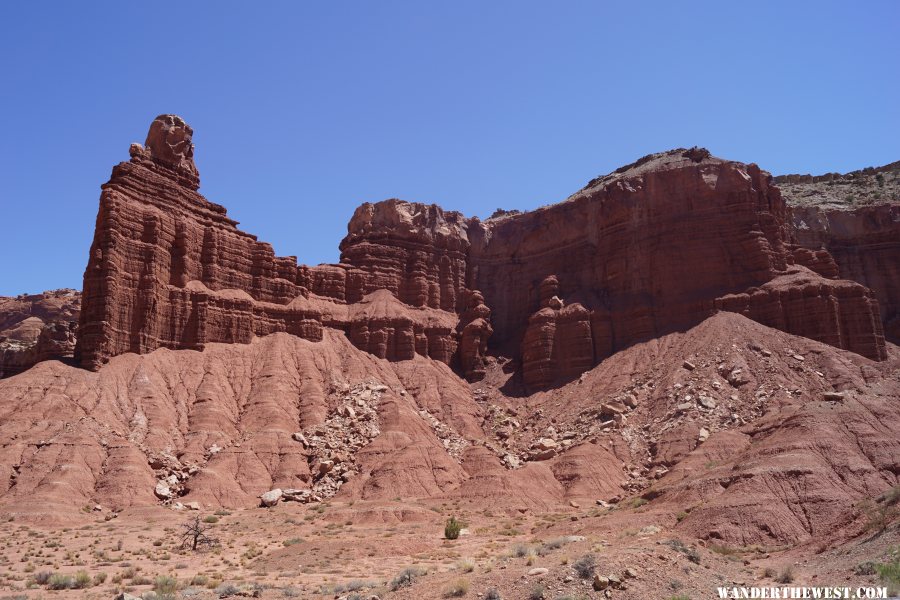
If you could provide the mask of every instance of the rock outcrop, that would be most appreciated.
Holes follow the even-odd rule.
[[[407,360],[419,354],[454,366],[472,381],[484,376],[488,348],[520,355],[525,385],[533,389],[578,376],[611,354],[633,343],[692,326],[719,310],[736,311],[789,332],[810,337],[881,360],[885,354],[877,300],[860,284],[836,279],[837,267],[827,250],[794,247],[786,205],[767,173],[752,165],[720,160],[697,148],[652,155],[593,182],[565,202],[525,214],[504,214],[484,222],[430,205],[392,200],[359,206],[350,221],[338,265],[299,266],[295,257],[276,257],[271,246],[238,229],[222,208],[198,194],[199,175],[193,161],[192,129],[179,118],[165,114],[153,121],[145,146],[132,145],[130,161],[116,166],[102,193],[96,231],[85,276],[84,301],[77,352],[82,365],[95,370],[110,357],[126,352],[146,353],[157,348],[201,349],[211,342],[247,343],[254,337],[283,331],[312,341],[322,339],[323,328],[342,330],[357,347],[388,360]]]
[[[61,289],[34,295],[0,298],[0,378],[17,374],[44,360],[71,358],[74,352],[77,326],[81,302],[81,294],[75,290]]]
[[[894,342],[900,341],[900,161],[879,167],[872,167],[844,174],[832,173],[818,176],[806,175],[782,175],[774,178],[791,208],[794,240],[809,256],[830,256],[834,265],[825,268],[835,275],[861,283],[872,290],[879,302],[885,335]],[[818,267],[807,265],[818,271]]]
[[[833,257],[841,277],[859,282],[872,290],[879,302],[885,335],[894,342],[900,341],[900,203],[894,203],[843,210],[821,208],[813,206],[793,207],[792,211],[795,237],[798,243],[811,251],[826,251]]]
[[[598,179],[562,203],[527,213],[487,221],[476,236],[470,229],[472,286],[481,290],[492,311],[493,343],[500,347],[521,345],[524,382],[533,388],[576,376],[609,355],[634,343],[694,325],[720,309],[734,311],[795,334],[810,337],[881,360],[886,356],[877,299],[859,283],[833,279],[834,264],[827,252],[798,252],[792,245],[788,208],[769,175],[756,166],[717,159],[701,148],[654,154]]]
[[[385,359],[404,360],[419,354],[447,363],[462,364],[463,371],[477,373],[490,329],[485,309],[461,322],[457,313],[477,309],[466,304],[473,296],[466,287],[467,222],[459,213],[445,212],[436,206],[393,201],[361,205],[348,226],[340,265],[299,266],[295,257],[276,257],[270,245],[238,229],[223,208],[198,194],[199,174],[193,162],[192,129],[178,117],[163,114],[152,123],[145,146],[131,145],[131,160],[115,166],[110,181],[103,186],[95,235],[84,279],[84,301],[77,352],[81,365],[95,370],[111,357],[127,352],[145,353],[161,348],[202,350],[210,342],[247,343],[254,337],[283,331],[313,341],[322,339],[323,326],[343,330],[357,346]],[[460,338],[465,338],[463,360],[456,356]]]

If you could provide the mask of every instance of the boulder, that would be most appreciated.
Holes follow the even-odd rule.
[[[283,495],[282,489],[277,488],[271,490],[264,493],[260,496],[261,502],[262,507],[271,507],[276,505],[281,499]]]

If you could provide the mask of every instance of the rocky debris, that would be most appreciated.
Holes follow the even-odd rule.
[[[843,402],[845,399],[845,394],[840,392],[823,392],[823,399],[827,401],[836,402]]]
[[[264,493],[260,497],[262,507],[271,507],[276,505],[282,498],[284,494],[282,489],[277,488]]]
[[[548,460],[556,455],[560,448],[559,444],[554,440],[550,438],[542,438],[533,443],[531,453],[529,456],[529,460],[539,461]]]
[[[432,430],[441,442],[448,454],[458,461],[460,461],[462,453],[471,443],[460,435],[452,428],[438,419],[424,408],[419,408],[418,413],[430,426]]]
[[[174,495],[167,481],[158,481],[155,487],[154,492],[159,499],[164,500],[170,500]]]
[[[302,502],[318,501],[332,496],[359,471],[355,459],[357,452],[380,434],[378,408],[383,394],[389,390],[386,386],[374,380],[369,381],[345,387],[339,405],[329,414],[324,423],[305,431],[292,434],[293,439],[301,441],[307,451],[307,459],[313,479],[311,489],[308,494],[293,490],[285,490],[285,495],[290,491],[291,500]]]
[[[527,573],[528,576],[540,576],[545,575],[549,572],[549,568],[536,567],[531,569]]]
[[[702,395],[698,395],[698,402],[703,408],[711,410],[716,408],[717,404],[713,399],[708,396]]]

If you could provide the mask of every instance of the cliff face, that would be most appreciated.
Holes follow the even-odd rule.
[[[270,245],[238,229],[223,207],[208,201],[198,193],[199,175],[193,161],[192,129],[178,117],[163,114],[152,123],[145,146],[131,145],[131,160],[115,167],[110,181],[103,186],[96,229],[84,281],[85,306],[81,318],[77,354],[82,365],[94,370],[111,357],[126,352],[146,353],[158,348],[201,349],[209,342],[247,343],[254,337],[282,331],[313,341],[321,339],[323,326],[346,331],[359,346],[387,359],[407,359],[415,352],[449,363],[455,358],[459,340],[457,308],[462,311],[469,294],[465,287],[467,242],[464,221],[458,213],[445,213],[438,207],[392,201],[359,207],[342,242],[342,264],[313,267],[298,265],[295,257],[276,257]],[[366,302],[384,309],[372,314],[363,309],[348,310],[348,305],[363,302],[370,293],[385,289],[398,299],[392,303]]]
[[[81,301],[81,292],[69,289],[60,289],[32,295],[22,295],[15,297],[0,297],[0,378],[11,376],[26,370],[36,363],[44,360],[68,358],[73,355]]]
[[[110,357],[127,352],[146,353],[158,348],[201,349],[210,342],[249,343],[253,337],[283,331],[311,341],[321,340],[324,327],[342,331],[354,345],[384,359],[404,360],[420,354],[456,367],[471,380],[484,376],[488,346],[521,359],[524,383],[533,389],[581,374],[611,354],[634,343],[693,326],[720,309],[739,312],[762,323],[878,359],[886,356],[877,301],[862,284],[834,279],[838,268],[828,252],[793,247],[786,204],[766,173],[755,166],[716,159],[700,148],[652,155],[593,182],[565,202],[536,211],[482,222],[430,205],[392,200],[359,206],[350,222],[338,265],[299,266],[295,257],[276,257],[271,246],[238,229],[222,208],[199,195],[199,175],[193,161],[192,130],[180,118],[165,114],[153,121],[145,146],[132,145],[130,161],[117,165],[102,192],[95,236],[87,266],[77,354],[82,365],[95,370]]]
[[[798,244],[811,249],[825,249],[833,256],[842,278],[851,279],[871,288],[879,302],[885,335],[895,342],[900,341],[900,203],[861,207],[851,210],[839,210],[820,208],[813,206],[793,208],[794,231]]]
[[[894,342],[900,342],[900,161],[879,167],[872,167],[844,174],[832,173],[824,175],[785,175],[774,178],[792,209],[793,233],[798,244],[812,251],[828,252],[835,262],[834,270],[843,278],[851,279],[871,288],[879,302],[885,335]]]
[[[792,246],[787,208],[778,189],[770,184],[770,177],[758,167],[717,159],[700,149],[654,154],[593,182],[565,202],[525,214],[486,221],[471,250],[472,286],[480,288],[493,311],[494,343],[503,347],[521,347],[524,379],[528,386],[539,387],[583,372],[607,356],[634,343],[693,326],[717,310],[737,311],[759,322],[881,360],[885,355],[877,301],[865,287],[850,281],[826,279],[835,270],[828,252],[799,251]]]

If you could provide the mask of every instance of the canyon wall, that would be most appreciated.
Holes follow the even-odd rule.
[[[842,278],[851,279],[871,288],[879,302],[885,335],[895,343],[900,342],[900,203],[860,207],[850,210],[827,209],[814,206],[799,206],[792,209],[795,236],[798,243],[813,250],[824,249],[834,258]]]
[[[11,376],[26,370],[38,362],[45,360],[71,358],[75,349],[76,332],[81,302],[81,293],[71,289],[59,289],[36,294],[25,294],[14,297],[0,297],[0,378]]]
[[[786,203],[758,166],[715,159],[704,149],[678,150],[652,155],[597,180],[562,203],[523,214],[507,214],[482,222],[436,206],[392,200],[359,206],[350,221],[338,265],[300,266],[295,257],[276,257],[271,246],[238,229],[223,208],[199,195],[199,174],[193,161],[192,129],[178,117],[164,114],[153,121],[145,145],[132,144],[130,161],[117,165],[102,191],[96,229],[86,272],[77,356],[83,366],[95,370],[110,357],[127,352],[146,353],[158,348],[201,349],[209,342],[248,343],[254,337],[283,331],[316,342],[327,327],[342,331],[356,347],[392,361],[422,355],[454,366],[472,380],[483,377],[488,349],[520,358],[525,385],[534,389],[577,376],[611,354],[637,342],[693,326],[720,309],[737,312],[763,323],[881,360],[886,356],[877,299],[859,283],[836,279],[838,267],[827,250],[795,247]]]
[[[528,213],[488,220],[477,236],[470,232],[473,243],[470,253],[471,286],[479,288],[493,311],[494,345],[503,348],[521,348],[524,381],[530,387],[539,387],[579,374],[609,355],[632,344],[692,326],[718,310],[736,311],[767,325],[818,340],[877,359],[886,357],[877,299],[860,283],[833,279],[834,263],[828,254],[793,247],[787,206],[767,174],[756,166],[721,160],[698,148],[652,155],[596,180],[564,202]]]
[[[416,352],[449,363],[454,360],[464,324],[459,322],[455,310],[463,311],[470,294],[465,287],[467,243],[463,218],[457,213],[445,213],[439,207],[393,201],[360,206],[351,222],[339,265],[299,266],[295,257],[276,257],[271,246],[238,229],[223,207],[208,201],[198,193],[199,174],[193,161],[192,130],[181,118],[164,114],[153,121],[145,145],[131,145],[131,160],[115,166],[110,181],[103,185],[96,229],[84,278],[84,305],[76,354],[82,366],[95,370],[112,356],[127,352],[146,353],[158,348],[201,349],[209,342],[247,343],[254,337],[282,331],[310,340],[321,340],[323,326],[344,330],[357,345],[385,358],[406,359]],[[384,288],[398,300],[367,299],[368,295]],[[468,341],[467,356],[478,355],[479,339]],[[477,368],[480,358],[468,358],[468,369]]]

